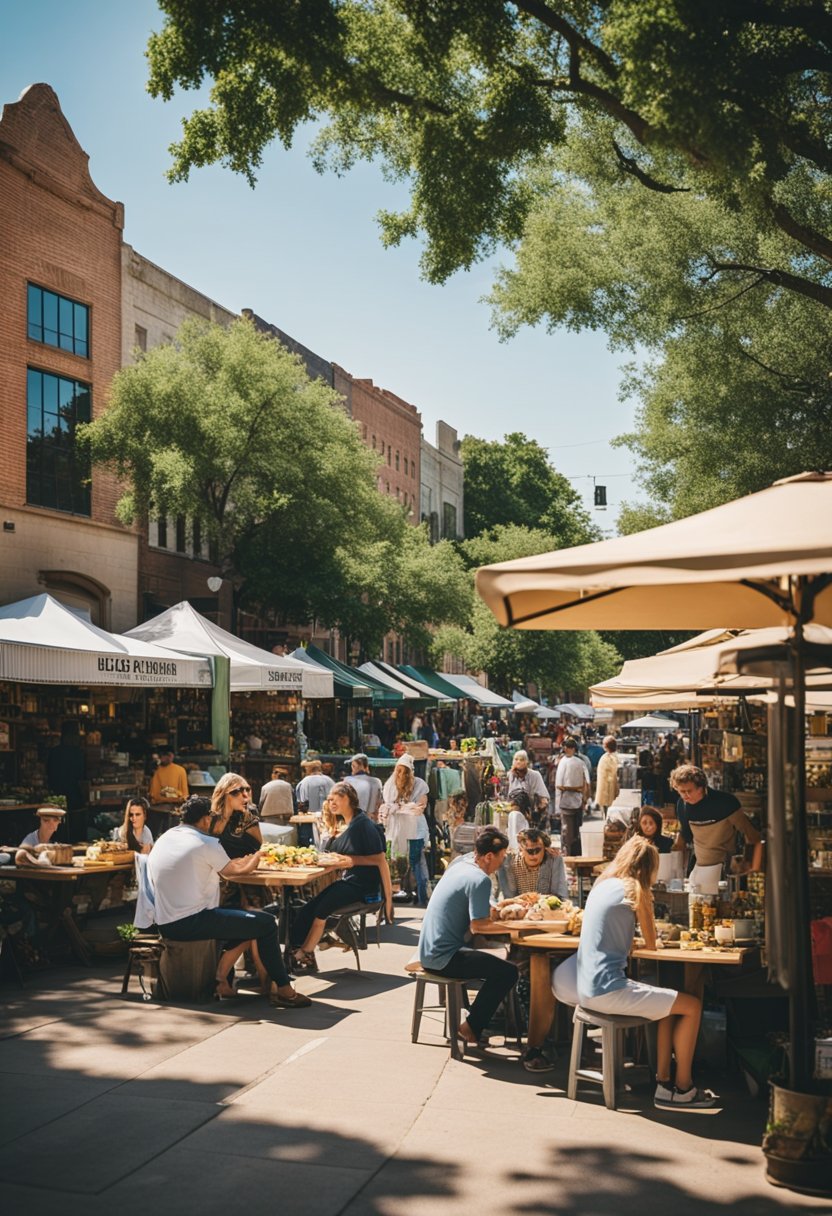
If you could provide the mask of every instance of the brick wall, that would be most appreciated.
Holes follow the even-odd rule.
[[[378,487],[381,492],[405,504],[410,511],[410,522],[418,525],[420,514],[420,469],[421,415],[415,407],[391,392],[375,385],[372,380],[353,377],[338,365],[334,365],[334,387],[345,397],[349,396],[352,416],[365,443],[384,459],[378,470]]]
[[[26,522],[26,366],[90,383],[94,417],[106,408],[109,384],[121,361],[121,263],[122,205],[103,196],[89,176],[88,159],[62,113],[55,92],[43,83],[26,89],[18,102],[5,105],[0,126],[0,263],[0,422],[4,441],[0,447],[0,505],[25,512],[16,522],[25,570],[15,569],[15,584],[28,583],[32,593],[42,589],[40,571],[57,563],[67,569],[87,547],[84,543],[62,547],[62,553],[44,552],[41,544],[46,532],[41,522],[27,531]],[[90,358],[82,357],[27,338],[27,286],[29,281],[90,307]],[[97,469],[93,472],[91,519],[52,511],[65,536],[68,526],[87,531],[101,524],[121,531],[113,512],[121,491],[116,478]],[[120,578],[119,603],[113,606],[113,616],[121,621],[135,614],[135,575],[127,604]],[[106,562],[90,559],[91,568],[74,572],[109,586]],[[0,576],[11,557],[7,548],[0,549]],[[137,540],[132,541],[134,566]]]

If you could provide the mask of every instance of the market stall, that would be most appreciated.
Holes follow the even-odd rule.
[[[126,797],[144,790],[152,751],[159,745],[179,746],[209,730],[209,710],[213,679],[211,662],[103,631],[44,593],[0,609],[0,832],[13,843],[32,827],[32,810],[51,794],[69,810],[67,829],[70,838],[85,838],[102,811],[121,809]]]
[[[229,694],[227,704],[215,704],[215,716],[223,719],[225,730],[215,735],[217,751],[210,759],[202,754],[184,759],[220,765],[230,763],[242,768],[251,782],[255,799],[263,782],[269,780],[273,764],[284,765],[291,776],[299,777],[305,701],[334,698],[332,674],[288,657],[273,655],[227,632],[195,611],[185,600],[130,631],[127,635],[162,647],[226,661],[228,668]]]

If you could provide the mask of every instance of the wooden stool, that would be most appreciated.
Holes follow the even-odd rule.
[[[157,987],[157,994],[161,1000],[191,1003],[201,1003],[210,999],[215,985],[219,943],[213,940],[183,941],[166,939],[159,963],[159,981]]]
[[[462,1018],[463,998],[466,994],[468,981],[448,977],[425,970],[414,970],[408,972],[415,980],[415,992],[411,1031],[411,1042],[418,1043],[418,1036],[423,1013],[443,1011],[445,1016],[444,1023],[445,1038],[449,1040],[451,1057],[458,1060],[463,1058],[457,1033]],[[435,984],[439,991],[440,1003],[436,1005],[425,1005],[426,988],[428,984]]]
[[[601,1084],[606,1108],[616,1109],[616,1092],[623,1084],[624,1058],[624,1038],[626,1029],[649,1025],[651,1019],[633,1016],[609,1015],[585,1009],[579,1006],[575,1010],[573,1018],[573,1036],[567,1087],[567,1098],[576,1099],[579,1080]],[[601,1072],[580,1067],[585,1028],[586,1026],[601,1029],[602,1067]]]

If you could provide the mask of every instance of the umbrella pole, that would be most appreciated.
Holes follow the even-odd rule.
[[[798,621],[793,638],[793,693],[795,706],[793,724],[793,811],[792,850],[794,909],[792,920],[793,981],[790,987],[790,1028],[791,1084],[793,1089],[800,1092],[810,1092],[812,1088],[814,1046],[812,963],[810,941],[810,914],[805,779],[805,671],[802,622]]]

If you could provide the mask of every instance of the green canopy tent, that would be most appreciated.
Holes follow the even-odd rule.
[[[310,643],[304,653],[317,664],[331,670],[342,683],[360,686],[368,691],[363,693],[353,692],[353,698],[364,697],[372,697],[373,708],[392,708],[401,706],[404,702],[404,696],[362,672],[358,672],[342,663]]]
[[[343,673],[330,665],[329,656],[310,644],[309,648],[298,647],[290,656],[313,667],[333,673],[334,695],[337,699],[346,701],[361,700],[372,700],[373,692],[368,681],[364,680],[359,674],[347,668],[343,668]],[[321,660],[312,655],[312,650],[317,655],[322,656]]]

